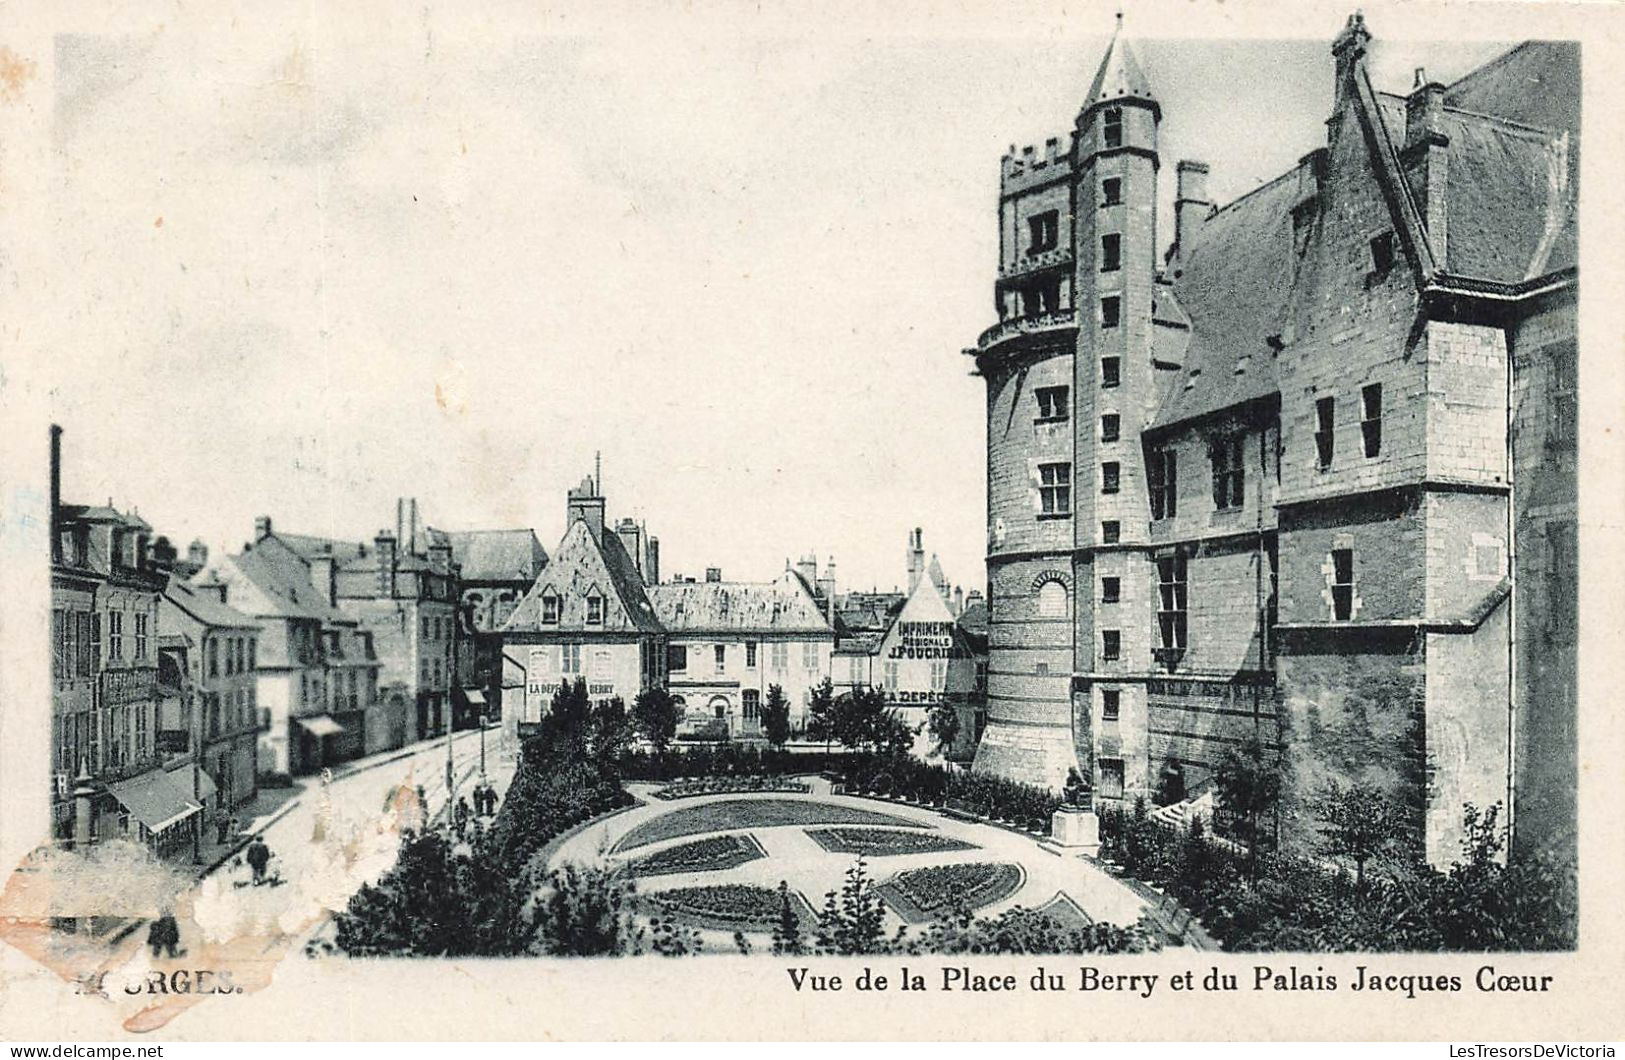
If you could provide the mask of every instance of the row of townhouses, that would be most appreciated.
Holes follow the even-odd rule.
[[[822,575],[810,556],[768,582],[726,582],[719,567],[706,568],[704,578],[660,578],[658,541],[632,520],[607,523],[604,498],[591,476],[567,493],[566,532],[545,569],[519,601],[502,627],[503,693],[514,707],[503,715],[515,728],[539,719],[562,682],[584,679],[594,700],[619,697],[628,703],[646,688],[666,686],[683,711],[683,737],[745,739],[761,736],[761,707],[773,686],[779,686],[790,705],[792,730],[804,732],[811,693],[828,678],[841,695],[863,686],[882,689],[891,705],[921,732],[920,752],[931,753],[926,718],[932,706],[949,702],[962,712],[960,751],[967,755],[981,724],[987,617],[978,594],[952,593],[934,556],[926,578],[921,531],[910,536],[908,592],[838,594],[833,560]]]
[[[52,428],[52,795],[54,839],[79,844],[115,837],[136,838],[166,856],[190,851],[206,826],[254,798],[261,786],[472,725],[495,711],[501,645],[496,633],[548,560],[531,530],[449,533],[419,525],[416,500],[398,501],[395,525],[362,544],[279,531],[262,515],[251,539],[235,555],[212,557],[202,542],[193,542],[184,558],[140,517],[108,506],[67,505],[60,496],[61,431]]]

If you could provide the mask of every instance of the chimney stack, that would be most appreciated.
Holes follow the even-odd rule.
[[[640,529],[634,520],[628,517],[620,520],[616,525],[615,532],[624,549],[631,558],[640,576],[647,585],[649,581]]]
[[[605,517],[605,501],[592,478],[588,477],[577,487],[567,491],[567,506],[566,533],[576,521],[585,521],[595,542],[602,542]]]
[[[336,605],[336,575],[331,546],[323,544],[317,554],[310,559],[310,579],[313,586],[329,607]]]
[[[660,551],[658,538],[651,536],[648,540],[648,562],[649,572],[646,580],[649,585],[658,584],[660,580]]]
[[[720,567],[707,567],[705,570],[705,581],[708,583],[720,583],[722,580],[722,572]]]
[[[1177,270],[1188,256],[1190,247],[1202,225],[1213,212],[1213,204],[1208,194],[1207,183],[1209,167],[1206,163],[1190,160],[1183,160],[1177,163],[1177,185],[1175,207],[1175,240],[1170,257]]]
[[[396,538],[387,530],[380,530],[374,539],[378,570],[377,592],[380,597],[393,598],[396,590]]]
[[[907,557],[908,592],[910,596],[915,591],[924,572],[923,532],[921,528],[915,528],[910,536],[910,541]]]
[[[256,517],[255,524],[255,531],[254,542],[257,543],[273,533],[271,517],[264,515]]]
[[[1449,139],[1443,118],[1445,85],[1429,79],[1425,69],[1418,67],[1415,72],[1416,85],[1406,102],[1406,126],[1404,146],[1401,152],[1401,163],[1411,186],[1436,260],[1444,260],[1447,248],[1448,228],[1448,198],[1446,194],[1448,177]]]
[[[50,513],[51,555],[53,562],[61,562],[62,556],[60,514],[61,504],[61,441],[63,430],[59,425],[53,424],[50,427]]]
[[[200,569],[206,566],[208,561],[208,548],[201,540],[196,539],[188,546],[187,558],[188,562]]]
[[[956,619],[964,614],[965,604],[965,597],[963,588],[959,586],[955,586],[953,590],[953,612]]]

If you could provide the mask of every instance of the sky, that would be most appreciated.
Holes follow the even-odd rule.
[[[1024,24],[996,16],[878,32],[863,20],[625,19],[584,24],[377,7],[364,22],[309,7],[276,14],[168,8],[163,19],[114,36],[92,31],[58,37],[49,70],[56,326],[46,358],[53,418],[65,428],[64,498],[133,508],[172,540],[237,551],[263,513],[282,529],[362,540],[393,523],[395,498],[415,495],[428,523],[450,529],[533,527],[549,551],[564,533],[565,491],[601,460],[610,518],[639,517],[662,542],[662,572],[767,580],[804,552],[835,558],[843,588],[901,584],[908,530],[918,525],[954,583],[981,587],[985,538],[984,391],[963,351],[993,319],[998,161],[1007,148],[1066,134],[1107,41],[1109,10],[1090,9]],[[1171,204],[1174,159],[1208,161],[1212,194],[1223,203],[1278,174],[1322,142],[1331,96],[1330,43],[1347,11],[1306,7],[1291,40],[1168,40],[1127,27],[1163,107],[1163,199]],[[1447,82],[1506,48],[1498,42],[1385,42],[1374,19],[1373,76],[1379,87],[1406,92],[1416,65]]]

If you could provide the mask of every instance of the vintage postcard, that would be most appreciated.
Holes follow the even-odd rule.
[[[21,4],[0,25],[0,974],[0,1037],[17,1041],[759,1038],[1355,1038],[1574,1041],[1620,1038],[1621,727],[1611,698],[1619,632],[1619,111],[1620,13],[1610,4],[1124,4],[417,4],[358,4]]]

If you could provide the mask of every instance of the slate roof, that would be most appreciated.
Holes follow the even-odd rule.
[[[798,576],[792,571],[769,583],[706,582],[658,584],[649,588],[648,594],[664,627],[673,633],[722,631],[740,632],[831,634],[831,629]]]
[[[568,527],[551,561],[518,604],[503,626],[504,630],[536,630],[545,628],[540,623],[541,602],[538,587],[547,571],[572,570],[581,549],[592,549],[600,557],[612,590],[620,601],[634,630],[657,634],[665,631],[646,592],[641,575],[617,535],[606,529],[599,540],[595,540],[584,522],[579,520]]]
[[[461,565],[461,576],[464,581],[533,581],[547,564],[548,556],[532,530],[528,529],[451,532],[430,531],[441,534],[451,545],[453,561]]]
[[[1113,37],[1084,99],[1085,108],[1104,101],[1126,97],[1135,97],[1151,101],[1155,98],[1143,68],[1128,41],[1121,36],[1121,21]]]
[[[1574,265],[1577,259],[1576,196],[1569,147],[1563,136],[1446,108],[1442,120],[1450,140],[1448,162],[1449,215],[1446,271],[1451,274],[1514,284]]]
[[[1518,47],[1446,88],[1442,122],[1448,139],[1448,225],[1444,274],[1513,285],[1573,266],[1577,262],[1578,47],[1568,42],[1532,42]],[[1223,410],[1279,392],[1270,337],[1282,334],[1292,311],[1297,268],[1292,219],[1307,161],[1213,213],[1200,228],[1172,281],[1172,299],[1159,298],[1158,320],[1176,324],[1180,310],[1191,322],[1180,373],[1167,390],[1151,427],[1162,427]],[[1378,119],[1396,148],[1406,140],[1406,97],[1373,92]],[[1155,350],[1173,352],[1178,328],[1158,327]]]
[[[346,566],[367,552],[362,544],[310,535],[294,534],[274,530],[272,535],[307,561],[325,552],[332,554],[336,566]]]
[[[331,607],[310,581],[308,563],[289,547],[282,544],[275,535],[263,539],[253,547],[231,558],[237,569],[271,600],[279,615],[308,618],[351,625],[355,620]]]
[[[1275,355],[1266,340],[1281,333],[1288,314],[1296,269],[1291,210],[1298,196],[1300,166],[1296,168],[1218,210],[1201,226],[1173,282],[1173,294],[1191,324],[1181,375],[1174,381],[1153,423],[1155,427],[1200,416],[1278,392]]]
[[[647,593],[641,574],[616,534],[606,529],[599,544],[599,549],[609,573],[613,587],[634,624],[642,631],[658,633],[664,631]]]
[[[252,617],[220,601],[215,593],[201,591],[178,576],[172,574],[165,590],[165,597],[175,606],[205,626],[217,628],[244,628],[257,629],[258,625]]]

